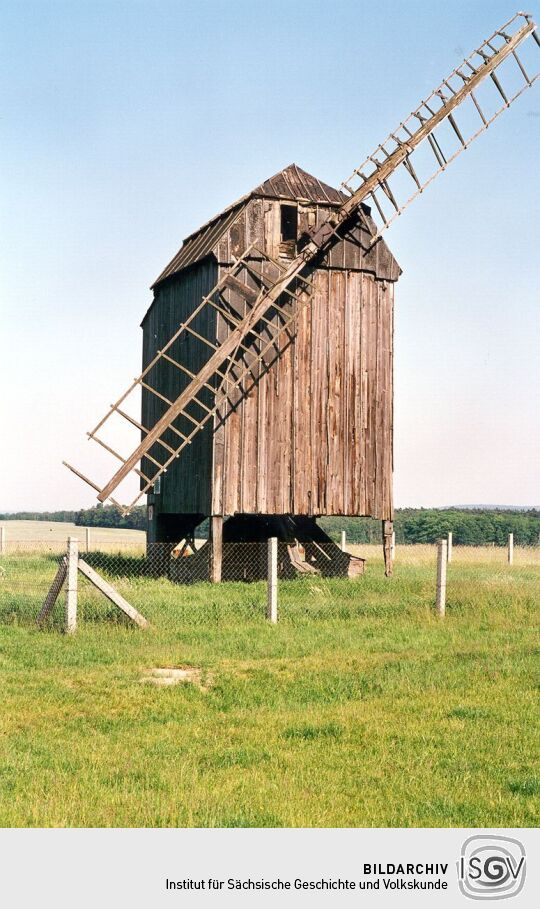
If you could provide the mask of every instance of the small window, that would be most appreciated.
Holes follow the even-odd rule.
[[[284,242],[296,241],[298,228],[298,211],[296,206],[288,205],[281,205],[281,241]]]

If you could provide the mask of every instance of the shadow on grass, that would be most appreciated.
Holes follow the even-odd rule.
[[[99,573],[103,572],[112,577],[151,577],[153,575],[150,569],[150,564],[145,556],[131,556],[118,553],[114,554],[97,551],[84,554],[81,556],[87,564]]]

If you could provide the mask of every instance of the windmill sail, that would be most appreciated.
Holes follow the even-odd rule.
[[[311,235],[299,254],[287,265],[272,259],[258,247],[248,248],[151,361],[88,435],[120,463],[117,469],[106,485],[96,483],[65,462],[66,466],[96,490],[100,501],[115,501],[112,494],[132,471],[142,480],[139,495],[123,511],[129,511],[142,496],[153,489],[158,479],[209,422],[226,419],[227,410],[235,404],[235,395],[246,392],[246,383],[256,382],[293,340],[299,308],[309,301],[308,265],[341,236],[340,232],[356,216],[362,202],[370,203],[378,224],[373,241],[448,165],[540,76],[540,71],[518,56],[517,50],[540,45],[535,24],[527,14],[518,13],[464,60],[418,108],[406,118],[342,185],[349,197]],[[142,440],[126,458],[98,435],[112,417],[120,417],[141,432]],[[145,427],[125,410],[125,401],[140,388],[159,399],[164,411],[153,427]],[[207,350],[207,358],[196,375],[174,357],[174,345],[186,334],[195,337]],[[169,400],[153,384],[153,373],[159,363],[165,362],[182,372],[187,384],[175,400]],[[201,316],[207,308],[216,310],[230,328],[222,343],[205,336]],[[488,107],[480,94],[488,84],[497,102]],[[233,305],[234,296],[244,301],[241,309]]]

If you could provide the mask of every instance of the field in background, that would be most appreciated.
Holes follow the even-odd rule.
[[[30,552],[34,549],[39,552],[46,544],[56,552],[65,548],[68,536],[78,539],[81,550],[85,550],[86,528],[64,521],[1,521],[0,523],[5,529],[6,548],[9,553],[15,548]],[[143,553],[146,547],[146,533],[141,530],[129,530],[113,527],[90,527],[91,549],[98,547],[108,552],[117,550],[123,552],[130,551]]]
[[[82,527],[66,522],[54,522],[27,520],[0,521],[6,529],[7,541],[27,542],[48,542],[56,544],[65,542],[69,536],[77,537],[81,542],[85,540],[86,527]],[[90,530],[93,541],[122,546],[131,545],[145,547],[146,534],[142,531],[124,529],[91,527]]]
[[[152,623],[147,632],[126,626],[115,609],[83,580],[80,589],[80,628],[73,638],[61,634],[62,603],[50,628],[42,633],[31,624],[56,567],[52,553],[27,555],[22,585],[15,584],[21,554],[0,558],[0,681],[3,703],[0,720],[0,826],[400,826],[529,827],[540,823],[540,758],[538,736],[540,574],[536,550],[528,554],[537,564],[506,566],[502,550],[496,565],[477,558],[449,565],[447,616],[443,622],[434,615],[435,547],[401,547],[393,579],[384,578],[380,547],[358,547],[369,558],[366,576],[357,580],[312,578],[279,583],[279,624],[265,622],[265,582],[182,585],[129,573],[138,560],[101,561],[116,586]],[[161,688],[141,681],[155,667],[200,668],[200,683]]]

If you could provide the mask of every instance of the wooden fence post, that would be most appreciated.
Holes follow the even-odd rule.
[[[0,526],[0,555],[4,555],[6,552],[6,535],[4,526]]]
[[[395,531],[392,532],[391,545],[391,558],[392,564],[395,560],[396,544],[396,536]]]
[[[437,544],[437,577],[436,600],[436,607],[438,615],[442,618],[445,614],[446,596],[446,579],[447,557],[447,540],[439,540]]]
[[[85,549],[86,553],[89,553],[90,549],[91,531],[90,527],[86,527],[85,532]]]
[[[210,580],[213,584],[221,582],[222,576],[222,560],[223,538],[223,517],[219,515],[215,515],[210,518],[210,542],[211,546],[210,553],[211,562],[210,567]]]
[[[278,557],[278,541],[276,537],[268,538],[268,571],[267,594],[267,619],[273,623],[277,623],[278,613],[277,561]]]
[[[341,551],[344,552],[346,551],[346,531],[342,529],[341,533],[341,537],[340,546]]]
[[[448,532],[447,545],[447,562],[451,564],[452,558],[453,536],[453,532]]]
[[[392,575],[393,569],[392,548],[393,528],[393,522],[389,520],[384,520],[382,523],[383,550],[385,567],[385,574],[388,578]]]
[[[77,623],[77,595],[78,573],[78,540],[73,537],[68,537],[67,560],[67,574],[66,597],[66,633],[71,634],[76,631]]]
[[[509,532],[508,539],[508,564],[513,565],[514,549],[514,534]]]

